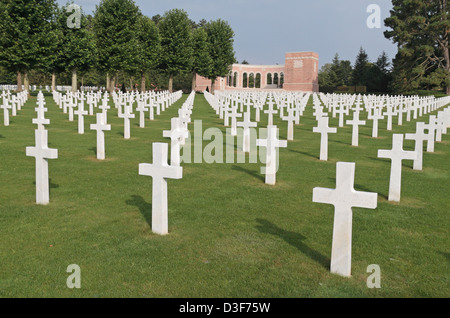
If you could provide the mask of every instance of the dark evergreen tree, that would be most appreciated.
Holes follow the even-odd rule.
[[[368,70],[369,69],[368,64],[369,63],[368,56],[364,49],[361,47],[356,59],[352,75],[352,84],[356,86],[364,86],[364,82],[365,74]]]

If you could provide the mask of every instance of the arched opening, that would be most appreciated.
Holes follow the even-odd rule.
[[[236,72],[234,72],[233,79],[233,85],[231,86],[236,87],[237,87],[238,79],[238,73]]]
[[[227,86],[230,87],[234,86],[233,85],[233,73],[230,71],[228,78]]]
[[[247,73],[243,73],[243,79],[242,86],[243,88],[247,88],[248,86],[248,77]]]
[[[273,74],[269,73],[267,75],[267,85],[272,85],[272,81],[273,83],[272,79],[272,75]]]
[[[282,71],[280,74],[280,86],[279,84],[280,88],[283,88],[284,82],[284,74]]]
[[[254,88],[255,86],[255,78],[254,73],[250,73],[249,75],[248,86],[250,88]]]
[[[278,86],[277,87],[278,89],[279,81],[279,77],[278,73],[274,73],[273,80],[273,84]]]
[[[261,88],[261,74],[259,73],[257,73],[255,79],[255,88]]]

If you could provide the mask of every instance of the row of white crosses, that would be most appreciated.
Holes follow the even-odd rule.
[[[168,164],[168,143],[153,143],[152,148],[153,164],[143,163],[139,165],[139,175],[151,176],[153,180],[152,187],[152,231],[159,235],[164,235],[168,234],[168,196],[167,183],[166,179],[182,179],[183,168],[180,165],[180,148],[186,138],[188,138],[188,132],[187,125],[189,121],[192,110],[195,97],[195,91],[192,91],[179,111],[179,117],[172,118],[171,123],[171,130],[167,131],[163,131],[163,136],[171,139],[171,165]]]
[[[48,148],[48,131],[46,130],[44,125],[50,124],[50,120],[45,118],[45,113],[48,109],[44,107],[45,101],[42,91],[38,93],[37,102],[38,107],[35,109],[37,113],[37,117],[31,121],[38,126],[35,132],[35,147],[26,147],[26,155],[28,156],[35,157],[36,199],[36,203],[40,205],[45,205],[49,203],[49,182],[48,159],[58,159],[58,150],[54,149]]]
[[[313,201],[335,205],[335,217],[333,235],[331,266],[331,272],[346,276],[351,276],[351,244],[352,222],[352,207],[376,208],[377,202],[377,194],[354,191],[354,185],[355,163],[338,163],[336,175],[336,189],[329,189],[315,188],[313,192]],[[153,164],[139,164],[139,174],[153,176],[152,209],[152,230],[156,233],[163,235],[168,233],[167,178],[180,179],[182,175],[182,168],[178,165],[176,160],[172,161],[170,167],[167,163],[168,157],[168,145],[164,143],[153,143]],[[36,157],[36,178],[48,180],[48,166],[47,169],[47,178],[42,177],[46,170],[45,164],[47,159],[56,158],[58,153],[53,149],[47,149],[47,133],[36,133],[36,147],[27,151],[27,155],[32,155]],[[275,180],[273,165],[274,160],[270,158],[277,147],[286,146],[286,141],[279,141],[277,137],[277,127],[268,125],[267,132],[267,139],[258,139],[257,144],[268,148],[267,162],[273,164],[266,167],[266,180]],[[402,150],[403,135],[393,135],[393,147],[391,151],[380,151],[379,156],[391,158],[393,162],[392,167],[401,167],[401,160],[416,158],[418,157]],[[173,119],[170,134],[172,143],[177,142],[185,136],[181,133],[172,138],[174,132],[189,121],[185,118],[190,116],[193,104],[190,96],[187,101],[187,107],[180,108],[180,118]],[[446,129],[450,126],[450,107],[438,113],[437,118],[430,116],[430,122],[427,129],[434,132],[437,127],[442,127],[442,133],[446,133]],[[423,138],[421,131],[426,129],[425,123],[417,123],[417,140]],[[176,158],[177,147],[172,144],[171,151],[171,158]],[[103,120],[102,114],[97,114],[97,124]],[[244,123],[249,121],[248,111],[244,116]],[[398,189],[398,182],[393,182],[392,188]],[[38,97],[38,109],[42,108],[44,103],[39,103]],[[326,118],[323,113],[318,119]],[[325,132],[328,125],[323,125]],[[315,111],[319,114],[319,108]],[[45,131],[41,128],[37,131]],[[38,157],[40,163],[38,168]],[[166,132],[165,136],[169,137]]]
[[[313,202],[332,204],[335,208],[330,272],[338,274],[347,277],[351,276],[352,218],[352,207],[358,207],[374,209],[377,207],[377,193],[372,193],[356,191],[354,189],[355,163],[350,163],[338,162],[336,170],[336,189],[313,188]],[[433,147],[436,127],[440,127],[441,133],[446,133],[446,129],[450,126],[450,107],[438,112],[438,119],[434,116],[430,116],[430,122],[427,126],[424,122],[417,122],[417,129],[415,134],[406,134],[406,139],[416,140],[416,146],[415,151],[407,151],[403,150],[403,140],[404,136],[401,134],[393,134],[392,150],[378,150],[378,157],[383,158],[387,158],[391,160],[391,169],[389,185],[389,201],[400,201],[401,183],[402,160],[414,160],[414,170],[422,170],[422,158],[423,140],[429,141],[427,147],[429,151],[434,151]],[[428,128],[428,134],[423,133]]]
[[[266,130],[267,136],[256,140],[256,146],[265,148],[265,167],[261,170],[265,177],[265,183],[269,185],[276,185],[276,173],[278,169],[278,148],[283,148],[287,147],[287,141],[279,140],[279,129],[273,123],[273,115],[279,113],[282,119],[288,121],[288,140],[293,140],[293,127],[294,123],[299,123],[301,115],[308,99],[310,95],[301,94],[296,100],[291,94],[279,94],[260,92],[253,92],[253,94],[237,92],[229,93],[222,92],[217,96],[205,91],[204,95],[211,107],[216,110],[216,113],[223,114],[224,125],[229,127],[229,120],[231,117],[231,136],[237,136],[237,127],[243,127],[242,142],[242,152],[251,152],[250,133],[250,128],[256,128],[260,119],[259,115],[265,104],[267,99],[268,109],[264,111],[268,117],[268,124]],[[251,106],[254,106],[256,123],[251,121]],[[242,123],[236,120],[241,117],[243,117]],[[245,112],[243,114],[238,112],[238,108]],[[287,112],[287,116],[283,115],[285,108]],[[275,104],[278,106],[278,110],[274,109]]]
[[[392,151],[380,150],[378,156],[382,158],[388,158],[392,160],[391,171],[389,197],[389,201],[400,201],[401,175],[401,160],[414,160],[414,170],[422,170],[422,153],[423,141],[427,141],[427,152],[434,152],[434,141],[440,141],[442,133],[445,131],[445,112],[441,110],[438,114],[438,119],[433,115],[429,115],[429,124],[421,123],[417,123],[417,129],[416,134],[407,134],[406,139],[416,140],[416,147],[414,152],[403,151],[403,135],[393,135]],[[321,107],[316,98],[314,98],[316,113],[324,117],[316,117],[319,126],[314,128],[314,132],[321,133],[321,137],[320,160],[327,160],[327,140],[328,133],[336,133],[337,129],[328,127],[328,118],[326,113],[319,111]],[[359,120],[359,116],[361,101],[360,95],[355,99],[348,96],[346,100],[338,95],[333,95],[338,100],[342,102],[341,105],[347,105],[349,109],[354,101],[357,106],[353,113],[354,118],[346,123],[353,126],[352,141],[352,146],[358,146],[358,125],[365,125],[365,121]],[[427,107],[423,113],[438,109],[435,107],[441,107],[449,102],[448,98],[438,99],[434,99],[426,98],[430,103],[423,105]],[[388,130],[392,130],[392,123],[389,119],[392,112],[389,107],[386,114],[388,117]],[[381,108],[374,107],[372,118],[377,118],[376,114],[381,112]],[[375,119],[373,136],[376,137],[378,132],[377,122]],[[394,104],[388,97],[384,97],[387,105]],[[322,99],[327,103],[330,99],[326,96]],[[392,97],[394,101],[400,99],[397,97]],[[345,113],[343,109],[339,114]],[[371,103],[367,98],[366,103]],[[429,133],[424,133],[426,129]],[[370,106],[368,108],[370,112]]]
[[[335,215],[331,264],[331,272],[345,276],[351,276],[351,246],[352,224],[352,207],[361,207],[375,209],[377,205],[377,193],[365,193],[354,190],[355,163],[347,163],[339,162],[337,166],[336,179],[337,185],[335,190],[329,189],[315,188],[313,194],[313,201],[322,203],[333,204],[335,208]],[[393,145],[392,150],[379,150],[379,156],[392,159],[389,198],[389,200],[396,201],[400,200],[401,168],[401,161],[407,159],[414,160],[421,163],[416,152],[403,150],[403,135],[395,134],[393,138]],[[347,120],[347,124],[353,125],[352,140],[352,146],[358,146],[358,129],[360,125],[365,125],[365,121],[359,119],[362,101],[360,96],[353,96],[346,101],[341,100],[341,108],[334,107],[330,110],[339,113],[339,126],[343,126],[344,120],[343,115],[348,113],[354,103],[356,104],[352,120]],[[336,128],[329,128],[327,113],[322,110],[319,99],[313,94],[315,115],[319,125],[313,131],[322,134],[320,160],[327,160],[327,151],[328,133],[337,133]],[[406,135],[411,139],[415,138],[420,141],[422,139],[430,140],[427,148],[432,148],[434,141],[434,122],[444,130],[449,119],[445,119],[445,114],[448,114],[449,110],[439,112],[439,120],[435,120],[435,116],[430,116],[430,124],[418,123],[418,132],[414,135]],[[374,113],[368,119],[374,119],[374,127],[373,136],[377,137],[378,132],[377,121],[382,118],[382,107],[368,107],[367,110]],[[392,121],[393,111],[387,99],[387,111],[383,114],[388,116],[388,130],[392,130]],[[441,100],[425,108],[422,113],[436,109],[436,106],[447,104],[448,100]],[[211,105],[218,105],[217,99],[205,92],[205,96]],[[267,143],[257,142],[265,145],[269,144],[268,140],[272,140],[276,146],[280,142],[275,138],[268,138]],[[269,129],[268,135],[276,136],[276,128]],[[270,179],[275,180],[274,174],[267,174],[265,180]],[[425,137],[424,133],[425,127],[428,127],[430,137]],[[269,109],[266,113],[270,116],[274,109],[269,105]],[[399,119],[399,126],[403,121]],[[370,103],[366,99],[366,105]]]
[[[171,129],[163,131],[163,137],[171,139],[171,165],[176,166],[180,166],[181,162],[181,158],[180,154],[181,148],[185,144],[185,140],[189,137],[188,125],[190,121],[190,117],[192,113],[193,105],[195,97],[195,91],[192,91],[178,112],[178,117],[171,118]]]
[[[156,115],[159,115],[179,99],[183,96],[181,91],[170,93],[167,91],[155,93],[156,92],[151,92],[139,93],[134,91],[130,93],[125,93],[119,92],[118,94],[114,92],[112,97],[116,108],[118,109],[118,117],[124,119],[124,139],[130,139],[130,119],[135,118],[135,114],[133,112],[133,105],[136,100],[137,106],[135,110],[139,112],[140,118],[139,120],[141,129],[145,127],[145,112],[149,111],[149,119],[154,121],[154,108],[156,108]],[[124,106],[124,109],[122,113],[122,106]]]
[[[84,115],[94,115],[94,108],[101,108],[101,115],[97,114],[97,120],[96,124],[91,125],[91,130],[97,130],[97,159],[101,160],[105,160],[105,144],[104,131],[111,130],[111,126],[108,124],[107,113],[110,108],[109,103],[109,95],[106,91],[102,96],[102,92],[90,92],[86,93],[78,91],[74,95],[71,91],[64,95],[58,92],[53,92],[53,97],[55,101],[65,112],[69,109],[69,121],[73,121],[73,114],[78,115],[78,134],[84,134]],[[131,131],[131,127],[130,120],[136,117],[133,111],[133,105],[136,99],[139,106],[135,109],[141,113],[140,124],[141,128],[145,128],[143,112],[147,111],[143,105],[146,99],[150,98],[151,102],[155,98],[159,98],[164,95],[164,102],[167,102],[167,107],[181,97],[181,91],[171,94],[164,92],[157,93],[151,92],[140,93],[134,92],[125,94],[113,92],[112,96],[115,102],[115,107],[118,108],[118,117],[124,119],[124,139],[130,139]],[[89,112],[84,109],[84,102],[86,99],[89,106]],[[78,104],[78,110],[73,112],[73,108]],[[153,110],[149,119],[153,120]],[[122,112],[122,105],[124,108]],[[97,105],[101,102],[100,106]]]
[[[39,107],[35,108],[38,117],[31,121],[38,126],[35,132],[35,147],[26,147],[26,155],[35,157],[36,161],[36,203],[42,205],[48,204],[50,200],[49,195],[49,186],[48,159],[54,159],[58,158],[58,153],[57,149],[52,149],[48,148],[48,132],[44,126],[50,124],[50,120],[45,118],[45,113],[48,109],[44,107],[45,105],[45,99],[41,91],[37,97],[37,106]],[[87,115],[87,111],[84,111],[84,92],[72,94],[71,91],[64,95],[54,90],[53,97],[56,103],[62,108],[66,108],[73,109],[78,103],[79,107],[75,114],[79,115],[79,133],[84,133],[84,122],[82,119],[84,115]],[[111,126],[106,123],[106,112],[108,108],[108,93],[105,93],[100,107],[102,112],[96,114],[97,123],[91,125],[91,129],[97,131],[97,159],[101,160],[105,160],[105,148],[104,131],[111,130]],[[99,100],[102,93],[95,93],[95,97],[93,94],[91,96]],[[4,99],[5,101],[7,96],[5,92]],[[180,94],[178,93],[174,96],[178,97]]]
[[[359,120],[362,102],[364,99],[366,108],[369,113],[369,119],[374,119],[373,128],[373,137],[378,137],[378,120],[383,118],[382,111],[384,106],[379,107],[375,106],[377,103],[386,104],[387,110],[384,114],[388,117],[388,130],[392,130],[392,123],[393,107],[392,105],[402,103],[402,97],[395,96],[391,98],[387,96],[367,98],[363,98],[359,95],[335,95],[336,99],[341,107],[338,108],[336,103],[332,103],[331,111],[340,114],[339,125],[342,126],[344,121],[342,114],[349,113],[349,109],[353,111],[353,119],[345,122],[353,127],[352,136],[352,146],[358,146],[359,126],[365,125],[367,121]],[[236,135],[235,127],[239,126],[244,128],[243,140],[243,147],[244,151],[249,151],[248,142],[248,132],[250,127],[255,127],[255,123],[251,123],[249,119],[249,107],[244,116],[244,121],[238,124],[235,118],[243,116],[236,111],[237,105],[233,107],[233,102],[229,102],[231,105],[231,111],[227,112],[227,103],[220,99],[221,95],[217,97],[205,92],[205,96],[212,107],[216,109],[221,107],[225,109],[224,124],[227,125],[227,119],[232,118],[232,135]],[[337,133],[337,129],[329,127],[329,121],[327,112],[322,110],[319,99],[316,94],[313,94],[315,115],[319,125],[312,130],[321,134],[320,160],[328,160],[328,133]],[[434,146],[434,137],[436,134],[436,141],[440,140],[442,132],[444,128],[443,121],[444,112],[440,112],[438,121],[435,116],[430,116],[430,124],[422,126],[418,125],[417,137],[407,136],[407,139],[420,138],[428,141],[427,151],[432,153]],[[423,108],[422,115],[449,103],[448,97],[439,99],[430,98],[416,99],[422,102],[417,104]],[[267,114],[269,118],[269,124],[272,124],[271,115],[276,112],[273,107],[272,96],[279,96],[276,94],[266,94],[263,98],[263,105],[265,102],[264,98],[269,97]],[[399,165],[393,164],[393,171],[391,181],[392,186],[391,189],[397,189],[400,182],[398,177],[399,175],[396,168]],[[415,167],[421,167],[422,163],[421,150],[417,150],[414,159]],[[291,122],[294,121],[292,108],[288,109],[289,115],[285,117]],[[396,140],[393,144],[393,152],[402,151],[397,149],[398,142]],[[390,197],[392,201],[399,200],[399,195],[391,194]],[[275,178],[266,176],[266,182],[272,184]],[[322,97],[326,104],[330,102],[327,96]],[[242,104],[248,105],[248,103],[244,103],[246,97],[241,98]],[[429,133],[420,132],[420,130],[428,129]],[[288,137],[290,134],[290,126],[288,123]],[[409,156],[405,154],[405,160]],[[389,191],[394,194],[395,190]],[[222,92],[222,96],[227,95]],[[353,108],[353,103],[357,106]],[[421,145],[416,145],[417,149]],[[229,99],[233,101],[233,97]],[[276,100],[281,101],[277,97]]]
[[[20,111],[23,106],[28,99],[28,91],[23,91],[13,95],[8,89],[7,91],[3,90],[1,96],[2,100],[2,104],[0,106],[3,110],[4,126],[10,126],[10,120],[9,111],[11,108],[11,116],[16,116],[18,111]]]
[[[243,117],[243,113],[250,113],[253,109],[255,112],[255,120],[257,124],[260,120],[262,110],[267,116],[268,122],[268,126],[273,126],[274,115],[279,115],[280,118],[288,122],[288,140],[293,140],[293,124],[299,124],[302,113],[309,98],[309,94],[288,92],[279,93],[269,92],[247,92],[236,91],[232,92],[219,92],[213,97],[208,97],[212,94],[206,94],[209,103],[219,116],[219,118],[224,120],[224,125],[228,126],[231,118],[231,135],[237,136],[237,119]],[[268,109],[264,109],[267,100]],[[246,110],[242,109],[246,106]]]
[[[35,157],[36,161],[36,166],[35,170],[36,176],[36,204],[45,205],[49,203],[49,186],[48,163],[48,159],[54,159],[58,158],[58,153],[57,149],[52,149],[48,148],[48,133],[44,125],[50,124],[50,120],[45,118],[45,113],[48,109],[44,107],[45,103],[45,99],[41,91],[37,97],[37,106],[39,107],[35,108],[38,117],[31,121],[39,127],[35,131],[35,147],[27,147],[25,155]],[[83,116],[89,114],[84,109],[84,94],[83,92],[72,95],[68,92],[68,98],[57,92],[53,92],[53,96],[58,105],[62,108],[64,104],[69,107],[69,115],[73,121],[73,113],[77,114],[79,118],[78,123],[78,133],[84,134],[84,123]],[[106,114],[108,97],[106,92],[103,101],[102,113],[97,113],[97,123],[90,126],[92,130],[97,130],[97,159],[101,160],[105,160],[105,151],[104,130],[111,130],[111,126],[106,124]],[[78,98],[78,111],[72,112],[77,103]],[[96,94],[97,100],[102,95]],[[7,100],[5,93],[3,101]],[[87,96],[95,97],[91,93]],[[75,97],[75,102],[72,101]]]
[[[372,137],[378,137],[378,121],[387,117],[387,129],[389,132],[392,128],[395,116],[399,117],[397,123],[400,127],[403,123],[403,114],[406,113],[406,119],[409,123],[412,114],[413,119],[416,119],[445,105],[448,103],[448,97],[437,99],[433,97],[421,97],[415,96],[411,97],[397,96],[384,96],[366,95],[361,97],[361,95],[333,94],[321,94],[319,95],[326,108],[333,113],[333,118],[339,113],[339,127],[343,127],[345,115],[349,115],[349,111],[354,103],[356,106],[355,111],[360,111],[360,106],[363,101],[365,105],[365,109],[368,113],[368,119],[373,121]]]
[[[438,115],[429,115],[429,123],[421,122],[416,122],[416,132],[413,134],[393,134],[392,146],[392,150],[378,150],[378,158],[387,158],[391,160],[391,167],[389,189],[389,201],[394,201],[399,202],[401,195],[401,184],[402,160],[413,160],[413,170],[423,170],[423,142],[426,141],[427,145],[426,152],[434,152],[435,141],[438,142],[442,141],[442,134],[447,134],[447,128],[450,127],[450,107],[448,107],[444,110],[438,111]],[[403,140],[406,139],[415,141],[415,151],[407,151],[403,150]]]

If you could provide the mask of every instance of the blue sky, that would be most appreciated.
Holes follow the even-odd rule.
[[[252,64],[284,64],[284,56],[286,52],[313,51],[319,54],[320,66],[331,61],[337,52],[341,59],[349,60],[354,64],[356,56],[361,46],[365,49],[371,61],[375,61],[384,50],[392,60],[397,52],[396,45],[384,37],[383,33],[386,29],[382,20],[389,16],[392,5],[391,0],[233,0],[166,0],[162,1],[146,0],[134,0],[144,14],[151,17],[157,14],[163,15],[167,11],[174,8],[184,9],[192,20],[197,21],[204,19],[208,21],[220,18],[227,21],[235,32],[235,45],[236,57],[239,62],[245,59]],[[381,28],[368,28],[366,22],[371,13],[367,13],[367,7],[371,4],[377,4],[381,10]],[[85,13],[92,13],[101,0],[73,0],[75,4],[80,5]],[[57,0],[62,5],[66,4],[67,0]]]

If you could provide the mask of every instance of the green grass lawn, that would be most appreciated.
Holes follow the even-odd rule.
[[[265,185],[260,163],[197,164],[183,163],[183,179],[168,181],[169,203],[169,236],[158,236],[151,232],[151,206],[152,178],[138,175],[138,163],[152,163],[152,142],[170,142],[161,132],[170,129],[170,118],[175,116],[187,95],[151,121],[146,118],[146,128],[138,128],[139,114],[132,120],[131,139],[123,139],[123,121],[113,106],[107,115],[113,130],[106,132],[106,161],[96,160],[96,132],[88,129],[96,116],[85,116],[85,135],[77,134],[77,116],[72,123],[47,94],[49,147],[59,149],[59,159],[49,160],[50,204],[42,207],[35,204],[35,158],[25,156],[25,147],[34,145],[36,96],[32,97],[7,128],[3,126],[3,112],[0,113],[0,297],[289,297],[450,297],[449,232],[450,134],[443,135],[443,141],[436,144],[435,153],[424,153],[424,171],[412,171],[412,161],[403,161],[402,195],[400,204],[387,201],[389,183],[390,161],[377,158],[377,149],[391,149],[392,133],[415,133],[415,122],[406,122],[400,127],[394,120],[393,131],[386,131],[386,119],[380,122],[379,138],[371,138],[372,123],[369,119],[365,127],[360,127],[359,147],[351,147],[351,127],[338,128],[338,133],[329,135],[329,161],[319,161],[320,135],[312,132],[315,125],[311,100],[299,126],[295,126],[294,140],[280,151],[280,164],[276,186]],[[355,190],[379,193],[377,210],[353,208],[352,278],[345,278],[329,273],[334,206],[311,202],[313,187],[334,188],[337,161],[356,162]],[[191,119],[203,121],[203,128],[218,127],[225,133],[223,123],[202,96],[197,94]],[[77,263],[81,269],[81,289],[68,289],[66,267]],[[367,288],[367,266],[378,264],[381,270],[381,289]],[[275,117],[274,123],[280,127],[280,139],[287,139],[287,124]],[[414,141],[405,141],[405,149],[414,150]],[[330,119],[330,126],[338,127],[338,117]],[[266,115],[262,115],[259,127],[265,127]],[[428,122],[429,113],[417,120]],[[204,147],[211,141],[203,141]]]

